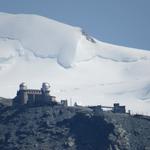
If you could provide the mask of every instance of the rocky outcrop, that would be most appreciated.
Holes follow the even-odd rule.
[[[46,106],[36,107],[29,107],[15,108],[2,105],[0,107],[0,149],[5,150],[70,150],[133,150],[146,150],[150,148],[150,117],[146,118],[142,116],[131,116],[127,114],[115,114],[111,112],[104,112],[94,113],[91,109],[83,107]]]

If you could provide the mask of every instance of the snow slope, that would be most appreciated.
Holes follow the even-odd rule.
[[[77,101],[79,103],[85,105],[93,105],[98,104],[107,105],[111,105],[116,102],[127,105],[127,108],[133,110],[134,113],[141,113],[150,114],[150,66],[150,52],[148,51],[118,46],[102,42],[95,39],[87,34],[81,29],[77,27],[73,27],[47,18],[35,15],[27,15],[23,14],[17,15],[2,13],[0,13],[0,90],[0,96],[7,97],[14,97],[18,88],[18,84],[24,80],[30,88],[40,88],[43,81],[50,82],[52,86],[51,91],[52,94],[57,96],[59,100],[65,98],[73,102]]]

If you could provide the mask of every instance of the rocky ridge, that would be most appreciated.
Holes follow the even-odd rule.
[[[96,112],[91,109],[84,107],[66,107],[58,105],[52,107],[52,106],[29,107],[15,108],[1,104],[0,107],[0,149],[7,150],[47,150],[51,149],[56,150],[101,150],[99,149],[106,150],[150,150],[150,117],[147,116],[137,115],[132,116],[128,114],[122,114],[109,112]]]

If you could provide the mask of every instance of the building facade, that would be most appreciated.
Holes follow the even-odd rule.
[[[126,113],[126,109],[125,106],[120,106],[120,104],[118,103],[114,103],[113,112],[116,113]]]
[[[16,96],[13,100],[13,106],[20,106],[27,105],[32,106],[49,105],[53,105],[57,103],[56,100],[55,96],[51,96],[50,93],[50,85],[48,83],[44,83],[42,84],[42,88],[40,90],[36,89],[28,89],[26,84],[24,82],[20,84],[19,89]]]

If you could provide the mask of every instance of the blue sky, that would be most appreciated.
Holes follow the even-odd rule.
[[[138,48],[150,50],[150,0],[0,0],[0,12],[19,13],[26,13],[37,14],[51,18],[65,23],[83,28],[86,32],[100,40],[107,42],[125,46]]]

